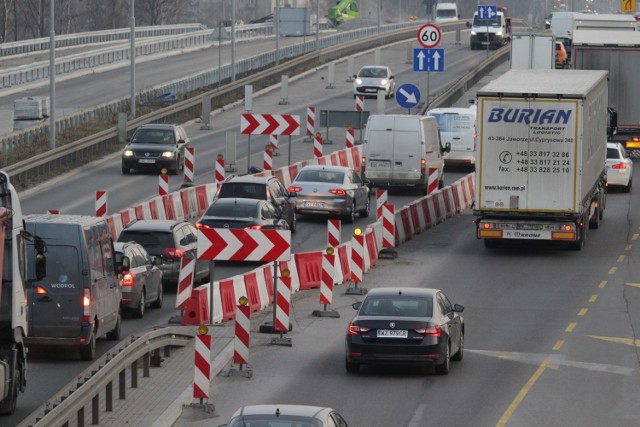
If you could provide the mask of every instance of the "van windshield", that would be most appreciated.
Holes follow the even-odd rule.
[[[454,9],[438,9],[436,12],[436,17],[439,18],[457,18],[456,10]]]
[[[47,245],[46,260],[46,275],[40,283],[47,285],[52,285],[56,287],[73,288],[81,286],[82,283],[78,263],[80,256],[76,248],[72,246]],[[34,265],[35,261],[34,256],[35,250],[29,250],[29,264]]]
[[[473,27],[501,27],[502,23],[502,19],[500,15],[497,16],[495,20],[481,19],[476,15],[475,14],[473,23]]]

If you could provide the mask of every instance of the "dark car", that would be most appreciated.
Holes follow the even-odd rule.
[[[114,247],[116,269],[119,273],[122,297],[121,304],[122,309],[130,311],[135,318],[143,318],[147,304],[154,308],[161,308],[163,304],[163,287],[162,283],[163,275],[159,267],[162,261],[157,257],[151,257],[143,246],[135,242],[115,242]]]
[[[290,225],[283,219],[272,204],[266,200],[262,200],[246,198],[223,198],[221,199],[215,199],[203,215],[196,224],[196,228],[228,228],[235,229],[239,228],[252,229],[269,229],[288,230]]]
[[[397,288],[379,288],[371,290],[362,302],[357,302],[352,305],[358,312],[348,327],[346,338],[346,370],[350,373],[356,373],[362,364],[434,365],[436,373],[443,375],[449,374],[450,360],[458,361],[462,360],[464,343],[464,321],[460,314],[465,308],[458,304],[453,305],[443,292],[437,289],[399,287]]]
[[[281,218],[286,220],[292,233],[296,231],[297,223],[294,202],[291,200],[290,195],[286,188],[278,178],[274,176],[269,176],[261,177],[250,175],[244,175],[230,177],[219,186],[215,198],[249,198],[269,201],[277,210]]]
[[[183,127],[178,125],[160,124],[145,124],[137,129],[131,138],[127,139],[127,144],[122,153],[122,174],[129,174],[133,170],[153,171],[162,173],[164,169],[168,174],[175,175],[184,167],[185,150],[189,145],[190,141]]]
[[[341,166],[315,165],[309,165],[302,169],[288,188],[294,202],[296,213],[307,215],[343,216],[350,223],[354,222],[356,213],[359,213],[360,217],[368,217],[370,208],[370,190],[367,185],[353,169]]]
[[[118,238],[118,242],[135,241],[144,247],[150,255],[161,259],[160,268],[163,272],[163,285],[177,285],[181,263],[181,258],[187,257],[196,259],[193,283],[209,280],[209,260],[197,260],[197,230],[191,223],[181,220],[141,220],[131,222],[123,229]]]
[[[344,418],[333,408],[303,405],[281,404],[269,404],[267,405],[250,405],[239,408],[232,416],[230,422],[219,427],[329,427],[349,427]]]

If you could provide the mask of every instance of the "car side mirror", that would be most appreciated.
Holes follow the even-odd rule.
[[[390,80],[396,79],[394,78],[396,77],[392,75],[391,77],[390,75]]]
[[[155,256],[153,257],[152,258],[152,264],[158,266],[163,264],[162,259],[159,257]]]
[[[184,141],[186,140],[181,139],[177,141],[177,144],[180,145],[187,143]]]
[[[466,27],[469,28],[471,27],[471,25],[469,21],[466,22]]]
[[[362,301],[358,301],[352,304],[353,309],[358,310],[362,305]]]
[[[355,75],[354,73],[353,78],[356,79],[357,77],[356,73]]]
[[[463,306],[459,304],[454,304],[454,311],[457,312],[463,312],[464,310],[464,306]]]

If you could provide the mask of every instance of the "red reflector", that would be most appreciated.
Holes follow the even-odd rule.
[[[628,168],[626,163],[619,163],[612,166],[612,169],[621,170]]]
[[[133,286],[135,283],[135,279],[134,275],[133,275],[129,273],[125,274],[122,280],[122,286]]]
[[[339,196],[344,196],[346,195],[346,191],[342,189],[331,189],[330,188],[329,193]]]
[[[47,290],[44,288],[40,286],[37,286],[36,289],[36,294],[41,295],[43,295],[48,294]]]

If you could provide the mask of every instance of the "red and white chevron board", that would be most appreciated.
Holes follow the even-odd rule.
[[[354,235],[352,240],[351,263],[351,280],[354,282],[363,282],[364,262],[364,235]]]
[[[362,95],[357,95],[355,99],[355,110],[358,111],[363,111],[364,109],[364,96]]]
[[[96,217],[106,217],[107,211],[107,204],[108,202],[107,191],[95,191],[95,207]]]
[[[307,108],[306,134],[310,137],[313,137],[315,128],[315,106],[311,106]]]
[[[251,309],[249,305],[238,305],[236,310],[235,325],[234,354],[234,363],[240,365],[247,365],[249,358],[250,330],[250,313]]]
[[[323,157],[323,140],[321,134],[317,132],[314,139],[314,158],[319,159],[317,158]]]
[[[195,260],[192,258],[183,257],[181,260],[181,264],[180,268],[177,289],[175,308],[183,308],[183,306],[191,296],[193,285],[193,278],[194,274]]]
[[[330,247],[336,248],[340,245],[341,237],[341,221],[337,219],[329,219],[327,223],[327,246]]]
[[[346,139],[345,144],[346,142],[346,148],[351,148],[355,146],[355,131],[352,127],[348,127],[346,131]]]
[[[388,195],[387,190],[377,189],[376,194],[376,220],[378,220],[383,217],[382,216],[383,212],[381,207],[388,203]]]
[[[195,347],[195,369],[193,393],[193,398],[209,398],[209,392],[211,380],[210,375],[211,346],[212,340],[210,335],[200,334],[196,336]]]
[[[429,172],[428,179],[428,190],[427,194],[430,194],[438,190],[438,180],[439,182],[438,169],[436,168],[429,168],[428,171]]]
[[[290,307],[291,295],[291,277],[281,277],[277,287],[276,305],[275,328],[276,331],[288,332],[289,328]]]
[[[199,259],[226,261],[289,261],[291,257],[291,230],[265,230],[243,229],[198,229],[198,235],[197,254]]]
[[[215,167],[215,175],[216,183],[220,184],[224,181],[225,177],[225,168],[224,159],[220,154],[216,160]]]
[[[320,304],[330,305],[332,301],[334,278],[334,274],[335,270],[334,265],[335,259],[335,255],[323,254],[322,263],[322,268],[320,290]]]
[[[383,245],[382,243],[383,248],[393,248],[395,245],[395,205],[386,204],[382,206],[383,215],[382,213],[383,229],[382,235]]]
[[[163,196],[168,194],[169,192],[169,176],[167,175],[159,175],[158,194],[159,196]]]
[[[263,165],[263,169],[266,171],[271,171],[273,168],[273,152],[271,144],[270,144],[265,147],[264,154]]]
[[[298,115],[257,114],[244,113],[241,118],[241,134],[280,135],[298,135],[300,132],[300,119]]]
[[[190,146],[185,149],[185,158],[183,176],[183,182],[188,183],[194,183],[195,167],[195,147]]]

